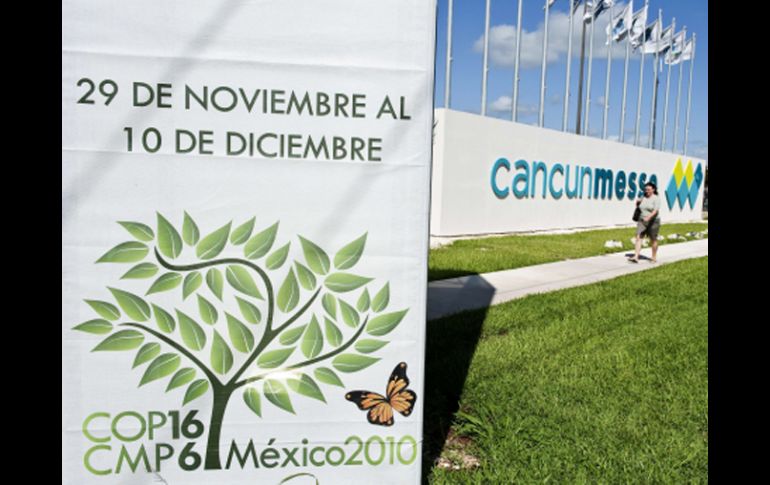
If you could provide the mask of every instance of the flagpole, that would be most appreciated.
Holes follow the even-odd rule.
[[[445,98],[444,105],[445,109],[449,109],[450,105],[451,81],[452,45],[452,24],[453,0],[448,0],[448,10],[447,33],[446,63],[445,84]]]
[[[661,150],[665,150],[668,120],[669,104],[669,93],[671,70],[671,64],[667,62],[668,69],[667,69],[666,92],[665,96],[664,119],[663,129],[661,143]],[[672,36],[676,34],[675,22],[675,18],[673,18],[671,27],[672,31]],[[673,47],[673,39],[672,37],[672,49]],[[672,52],[670,48],[669,53]],[[666,57],[664,56],[664,62]]]
[[[490,11],[490,0],[486,0],[485,28],[484,39],[482,83],[481,115],[486,116],[487,94],[488,61],[489,33]]]
[[[629,27],[629,31],[626,37],[626,49],[624,71],[624,78],[622,98],[622,109],[620,127],[620,141],[624,143],[624,132],[626,113],[627,86],[629,62],[631,44],[630,40],[631,36],[630,25]]]
[[[573,23],[574,11],[573,4],[573,0],[571,0],[568,6],[569,10],[569,20],[568,47],[567,56],[566,75],[563,114],[563,122],[562,131],[567,132],[568,118],[570,78],[571,59],[572,51]]]
[[[544,127],[544,103],[546,87],[546,75],[547,55],[549,12],[550,9],[548,0],[545,0],[545,12],[544,31],[543,48],[541,72],[540,104],[539,111],[539,126]]]
[[[582,19],[581,51],[580,66],[580,75],[579,80],[577,101],[576,134],[581,134],[582,104],[583,98],[582,94],[585,50],[585,34],[586,30],[585,15],[587,11],[587,1],[584,0],[584,11]]]
[[[680,104],[681,93],[683,72],[683,62],[680,57],[679,63],[680,69],[678,83],[678,92],[676,100],[675,124],[675,128],[673,140],[673,152],[676,152],[676,149],[678,137],[679,122]],[[686,40],[686,25],[683,29],[684,34],[682,37]],[[682,56],[686,42],[684,42],[682,48]]]
[[[654,147],[655,131],[655,123],[657,107],[658,79],[658,70],[660,47],[660,41],[663,33],[662,14],[662,9],[659,9],[659,16],[658,20],[659,30],[658,38],[656,40],[656,50],[654,62],[653,91],[650,119],[650,134],[648,142],[648,148],[653,149]]]
[[[588,67],[587,82],[586,95],[585,116],[584,120],[585,132],[586,135],[590,136],[589,127],[589,121],[591,97],[592,69],[593,50],[594,40],[594,28],[596,20],[593,16],[593,11],[591,16],[592,16],[589,38],[589,56]]]
[[[635,126],[635,133],[634,144],[639,145],[639,139],[641,115],[641,108],[643,89],[643,76],[645,55],[644,48],[646,33],[646,17],[643,25],[644,31],[642,36],[641,51],[640,73],[639,78],[639,87],[637,105],[637,112]],[[648,0],[645,0],[645,13],[647,10],[648,4]]]
[[[690,116],[691,104],[692,80],[693,76],[693,68],[695,56],[696,40],[696,34],[692,35],[693,48],[691,58],[690,72],[688,92],[688,105],[686,114],[685,131],[685,138],[683,152],[684,155],[687,155],[687,150],[689,131]]]
[[[611,75],[611,65],[612,55],[611,55],[613,39],[612,33],[613,11],[612,3],[609,10],[610,20],[610,31],[608,36],[607,67],[605,93],[605,97],[602,136],[603,140],[607,138],[607,121],[609,106],[609,86]]]
[[[518,0],[517,24],[516,47],[514,74],[513,101],[512,102],[512,120],[517,121],[518,92],[519,80],[519,67],[521,47],[522,17],[522,0]]]

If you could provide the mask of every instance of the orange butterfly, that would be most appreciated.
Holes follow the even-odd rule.
[[[406,389],[410,382],[406,375],[407,363],[401,362],[394,369],[389,379],[386,390],[386,397],[370,391],[357,390],[348,392],[345,397],[349,401],[354,402],[360,410],[367,411],[367,420],[372,424],[386,426],[392,426],[394,422],[393,417],[393,410],[397,411],[404,416],[410,416],[417,398],[416,392]]]

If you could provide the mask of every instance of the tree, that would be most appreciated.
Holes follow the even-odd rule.
[[[253,235],[255,217],[231,230],[231,222],[201,238],[197,223],[185,212],[181,234],[162,214],[157,214],[156,231],[142,222],[118,222],[136,239],[116,245],[99,258],[96,263],[136,263],[120,278],[126,280],[155,278],[143,298],[122,288],[107,287],[114,301],[85,300],[99,316],[73,328],[91,334],[110,334],[92,351],[124,351],[138,349],[132,367],[146,367],[138,386],[171,377],[165,391],[186,388],[182,406],[210,393],[214,401],[208,427],[205,469],[222,469],[218,447],[225,413],[235,391],[242,392],[243,403],[257,416],[262,416],[262,397],[285,412],[294,413],[290,392],[326,402],[321,386],[344,386],[337,373],[358,372],[381,359],[369,356],[388,344],[388,340],[361,338],[364,333],[377,338],[388,334],[401,322],[409,309],[385,313],[391,293],[387,282],[371,298],[368,287],[374,279],[346,272],[360,261],[366,242],[366,233],[335,252],[333,263],[322,247],[298,235],[305,263],[293,260],[276,293],[271,275],[287,265],[291,241],[273,250],[277,238],[279,221]],[[180,289],[181,302],[194,297],[197,301],[197,316],[177,309],[163,308],[153,295]],[[186,245],[195,251],[195,260],[178,263]],[[243,257],[219,257],[228,251],[241,250]],[[357,291],[355,306],[344,298]],[[115,324],[123,315],[132,321]]]

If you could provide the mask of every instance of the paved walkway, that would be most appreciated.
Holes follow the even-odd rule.
[[[648,269],[664,264],[708,255],[708,239],[660,246],[657,264],[652,264],[646,259],[641,259],[638,264],[628,263],[626,255],[634,252],[625,251],[599,256],[532,266],[516,269],[429,282],[428,289],[427,314],[430,320],[453,314],[461,311],[486,307],[529,295],[589,284]],[[650,255],[650,248],[642,248],[642,258]]]

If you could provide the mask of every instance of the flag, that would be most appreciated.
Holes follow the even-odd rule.
[[[682,30],[674,36],[673,41],[671,47],[667,53],[665,57],[665,63],[671,65],[675,65],[682,61],[682,56],[684,48],[685,38],[685,32],[686,31]]]
[[[681,57],[681,61],[687,61],[692,60],[694,53],[694,39],[690,39],[687,43],[683,50]]]
[[[579,6],[582,0],[572,0],[572,11],[573,15],[574,13],[577,9]]]
[[[607,32],[608,40],[606,44],[609,44],[610,38],[615,42],[625,39],[632,22],[633,1],[631,0],[627,6],[609,22],[606,32]]]
[[[662,32],[657,48],[657,52],[660,54],[666,53],[671,47],[673,40],[674,32],[674,28],[673,24],[672,24]]]
[[[645,32],[643,37],[642,50],[644,54],[654,54],[657,50],[658,41],[660,40],[661,29],[659,20],[655,20],[653,23],[646,27]]]
[[[587,0],[587,11],[583,18],[584,22],[588,22],[589,23],[600,16],[604,11],[610,8],[613,4],[613,0]]]
[[[634,14],[633,14],[629,37],[632,46],[635,50],[643,43],[643,39],[647,17],[648,6],[646,5]]]

